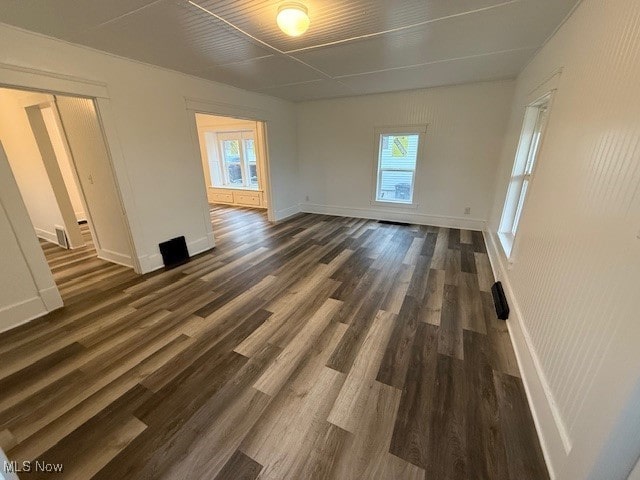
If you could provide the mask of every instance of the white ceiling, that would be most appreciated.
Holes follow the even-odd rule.
[[[0,0],[0,21],[105,51],[205,78],[296,101],[427,87],[515,77],[536,51],[553,32],[579,0],[300,0],[309,10],[312,25],[302,37],[291,38],[281,32],[275,24],[277,9],[283,1],[265,0]]]

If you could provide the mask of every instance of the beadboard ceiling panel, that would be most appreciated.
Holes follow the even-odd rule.
[[[579,0],[408,0],[401,2],[389,0],[300,0],[309,10],[311,25],[305,34],[297,38],[288,37],[278,29],[275,19],[281,0],[115,0],[107,2],[92,0],[58,0],[54,2],[35,0],[0,0],[0,21],[122,56],[255,91],[260,91],[295,101],[398,90],[514,77],[569,13]]]
[[[338,76],[369,72],[442,60],[453,59],[501,51],[538,47],[538,32],[547,21],[548,12],[529,2],[511,4],[496,10],[485,10],[472,15],[466,15],[432,23],[421,25],[385,35],[370,37],[363,39],[322,48],[315,48],[293,53],[295,57],[315,66],[331,75]]]
[[[497,6],[504,3],[510,3],[503,0],[458,0],[454,2],[447,0],[407,0],[403,1],[383,0],[313,0],[300,2],[307,7],[312,24],[308,32],[297,38],[288,37],[281,32],[274,21],[279,5],[286,2],[275,0],[260,1],[252,0],[192,0],[196,3],[221,16],[231,23],[283,51],[310,47],[400,28],[436,19]]]
[[[408,68],[404,68],[339,78],[340,81],[362,93],[376,93],[384,90],[385,85],[392,82],[403,90],[442,86],[452,84],[452,79],[456,79],[459,84],[475,82],[511,78],[515,77],[524,66],[533,53],[533,50],[518,50],[509,52],[495,53],[480,57],[475,57],[450,60]]]
[[[326,79],[288,85],[267,88],[259,91],[266,94],[281,97],[285,97],[293,101],[311,100],[329,98],[351,96],[357,92],[342,82],[331,79]]]
[[[270,87],[307,82],[324,78],[321,74],[309,67],[285,56],[275,55],[268,56],[225,65],[200,72],[199,75],[216,81],[223,76],[225,83],[230,83],[239,87],[254,91]]]
[[[92,28],[106,22],[112,21],[155,2],[151,0],[111,0],[107,2],[98,0],[59,0],[53,1],[31,0],[2,0],[0,4],[0,22],[6,23],[59,38],[68,39],[73,35]]]
[[[272,54],[272,51],[234,30],[222,22],[194,8],[186,2],[172,2],[160,1],[134,12],[116,21],[104,24],[84,33],[73,36],[72,41],[116,54],[192,74],[205,70],[209,67]]]

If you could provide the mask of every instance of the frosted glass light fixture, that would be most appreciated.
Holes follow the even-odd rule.
[[[297,37],[303,34],[308,29],[310,22],[307,9],[305,6],[299,3],[285,3],[279,7],[277,17],[277,23],[280,29],[286,34],[293,37]]]

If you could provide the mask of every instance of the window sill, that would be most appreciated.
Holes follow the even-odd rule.
[[[502,232],[498,232],[498,237],[503,251],[507,259],[507,260],[511,261],[511,254],[512,254],[515,237],[510,233]]]
[[[261,189],[257,187],[256,188],[252,187],[242,187],[222,186],[209,186],[208,188],[216,190],[228,190],[243,191],[262,192],[262,189]]]
[[[407,203],[388,201],[389,202],[375,200],[371,200],[370,205],[374,206],[387,207],[396,208],[417,209],[419,205],[416,203]]]

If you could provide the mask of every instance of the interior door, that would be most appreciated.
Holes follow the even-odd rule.
[[[113,262],[133,267],[129,232],[112,168],[111,161],[93,100],[84,98],[56,96],[56,103],[63,129],[77,174],[81,190],[86,202],[89,223],[91,228],[98,256]]]

